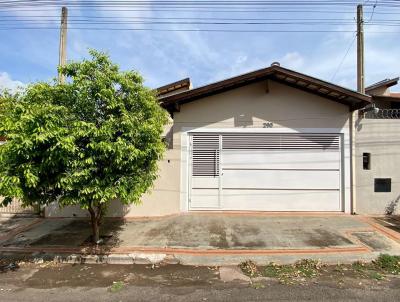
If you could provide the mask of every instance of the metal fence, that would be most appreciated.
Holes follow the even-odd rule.
[[[370,119],[400,119],[400,109],[380,109],[378,110],[372,110],[365,113],[364,117]]]

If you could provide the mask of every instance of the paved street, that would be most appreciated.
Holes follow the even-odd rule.
[[[14,271],[9,270],[1,272],[0,283],[0,301],[27,301],[31,302],[54,301],[204,301],[355,301],[397,301],[400,294],[400,279],[393,277],[378,281],[373,279],[353,278],[345,275],[341,278],[331,277],[307,280],[303,284],[289,285],[284,285],[273,279],[268,279],[251,283],[244,281],[235,281],[225,282],[221,280],[218,268],[211,267],[169,266],[155,267],[140,265],[131,266],[109,265],[65,265],[50,263],[22,265]]]
[[[97,301],[292,301],[397,301],[400,296],[400,277],[372,273],[360,274],[350,266],[321,268],[320,275],[308,278],[298,278],[291,284],[278,278],[263,277],[253,278],[244,275],[237,266],[203,266],[161,265],[64,264],[53,262],[42,262],[39,256],[37,264],[25,261],[14,264],[10,252],[7,258],[0,259],[0,301]],[[115,245],[125,246],[136,245],[161,247],[164,243],[181,248],[184,242],[196,243],[201,247],[216,249],[245,248],[295,248],[322,248],[351,246],[365,244],[378,253],[391,249],[396,243],[380,234],[377,229],[369,230],[370,226],[356,217],[348,216],[326,217],[266,217],[250,216],[245,219],[235,216],[213,215],[202,215],[203,227],[197,227],[199,217],[189,215],[162,219],[127,221],[112,221],[105,233],[117,233]],[[2,220],[3,246],[11,245],[43,248],[47,246],[60,247],[67,245],[79,247],[90,234],[87,221],[66,219],[60,220],[29,221],[31,228],[25,220]],[[249,259],[251,255],[232,256],[204,255],[202,261],[209,257],[212,263],[240,262]],[[298,258],[324,258],[323,254],[290,255],[289,262],[294,262]],[[253,256],[252,259],[264,264],[275,260],[276,256]],[[343,253],[343,262],[348,263],[352,255]],[[189,254],[186,263],[196,261]],[[190,236],[194,241],[189,241],[185,236]],[[361,259],[361,254],[351,261]]]

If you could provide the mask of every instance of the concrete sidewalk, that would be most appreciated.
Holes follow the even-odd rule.
[[[236,264],[248,259],[261,263],[272,261],[286,263],[305,258],[317,258],[327,262],[349,262],[357,260],[371,260],[381,253],[400,254],[400,245],[396,233],[380,225],[365,217],[342,215],[310,215],[234,214],[195,213],[157,218],[122,220],[106,220],[102,228],[105,244],[100,248],[95,249],[89,245],[91,230],[89,221],[77,219],[44,219],[28,228],[12,236],[0,236],[0,253],[36,253],[40,252],[58,254],[92,254],[91,262],[104,261],[104,255],[113,255],[115,261],[131,263],[140,258],[145,258],[151,262],[162,260],[168,255],[173,261],[188,264],[203,264],[207,265]],[[145,254],[154,256],[146,258]]]

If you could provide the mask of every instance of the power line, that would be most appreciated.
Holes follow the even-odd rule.
[[[347,49],[344,56],[342,58],[339,64],[332,77],[331,78],[331,82],[332,82],[341,68],[347,56],[355,41],[356,36],[357,36],[355,31],[353,35],[353,36]]]
[[[178,6],[185,7],[189,6],[204,7],[241,7],[256,6],[260,7],[264,6],[268,7],[270,6],[274,7],[293,6],[299,7],[304,6],[311,7],[322,6],[320,7],[335,6],[355,6],[360,1],[327,1],[306,1],[302,0],[294,1],[250,1],[175,1],[95,1],[55,1],[31,0],[29,1],[1,1],[0,4],[4,7],[35,7],[42,6],[59,7],[63,6],[76,7],[141,7],[150,5],[153,7],[167,7]],[[393,1],[386,0],[388,1],[381,1],[379,5],[387,7],[400,7],[399,1]]]
[[[375,9],[377,5],[378,0],[376,0],[374,6],[373,4],[373,9],[369,19],[367,22],[368,23],[370,23],[371,22],[374,15]]]
[[[257,21],[280,21],[284,20],[305,21],[320,21],[351,22],[355,22],[354,18],[293,18],[291,17],[287,18],[283,17],[275,18],[242,18],[222,17],[166,17],[142,16],[97,16],[71,15],[68,20],[85,21],[93,19],[98,20],[96,19],[108,20],[106,19],[115,20],[123,20],[127,19],[127,21],[134,20],[202,20],[232,20],[236,21],[240,20]],[[43,20],[57,21],[61,18],[57,15],[40,15],[18,16],[9,16],[2,16],[2,20],[1,18],[0,21],[8,21],[13,18],[17,21],[45,21]],[[379,19],[374,22],[395,22],[400,21],[400,19]]]
[[[144,31],[167,32],[205,32],[246,33],[352,33],[354,30],[260,30],[252,29],[248,30],[232,29],[200,29],[196,28],[190,29],[174,29],[152,28],[119,28],[81,27],[71,27],[68,29],[75,30],[82,30],[105,31]],[[0,27],[0,30],[59,30],[59,27]],[[399,34],[398,32],[392,31],[372,31],[368,33],[377,34]]]
[[[132,9],[125,8],[115,9],[104,8],[100,10],[103,12],[148,12],[152,11],[157,12],[201,12],[226,13],[230,12],[235,13],[249,13],[253,12],[260,13],[258,12],[275,13],[333,13],[338,14],[349,13],[353,13],[353,11],[347,10],[322,10],[286,9],[267,9],[269,10],[261,9],[256,10],[252,9],[239,9],[223,10],[216,8],[212,10],[205,10],[201,8],[196,8],[196,10],[180,9],[156,9],[152,8]],[[50,11],[54,11],[54,9],[50,8],[24,9],[26,8],[3,9],[5,8],[0,7],[0,12],[35,12]],[[375,11],[375,14],[398,14],[397,12],[389,11]],[[91,8],[89,12],[94,12],[99,11],[95,8]],[[368,13],[368,11],[365,12]]]
[[[164,26],[173,25],[188,25],[213,26],[218,28],[188,28],[184,30],[197,31],[214,31],[239,32],[238,29],[228,27],[238,25],[245,26],[270,25],[274,27],[268,29],[245,29],[245,32],[340,32],[332,29],[309,30],[305,28],[299,28],[295,30],[283,29],[275,29],[274,26],[288,26],[292,25],[305,26],[326,26],[333,25],[352,26],[355,24],[353,19],[339,18],[228,18],[206,17],[149,17],[143,16],[137,17],[133,16],[129,17],[117,16],[101,16],[73,15],[68,18],[70,23],[78,26],[71,28],[90,30],[143,30],[139,28],[120,28],[111,27],[115,25],[121,26],[126,25],[160,25]],[[229,4],[267,4],[274,5],[278,3],[282,5],[288,5],[294,3],[307,5],[310,4],[316,5],[321,3],[328,4],[346,3],[346,4],[358,2],[354,1],[339,0],[333,1],[307,1],[303,0],[295,1],[278,1],[266,0],[262,1],[258,0],[244,1],[240,0],[232,1],[171,1],[167,0],[163,1],[94,1],[60,1],[38,0],[29,1],[23,0],[17,1],[0,1],[0,4],[28,5],[39,6],[37,5],[83,4],[95,7],[96,6],[108,4],[112,6],[123,5],[132,5],[148,3],[162,5],[175,5],[179,4],[194,5],[220,4],[225,6]],[[1,29],[17,30],[20,29],[54,29],[48,24],[60,21],[59,16],[44,15],[40,15],[27,17],[15,16],[3,16],[0,20]],[[369,26],[395,27],[400,26],[400,20],[394,19],[381,19],[368,23]],[[176,31],[178,29],[168,28],[149,28],[145,30],[163,31]],[[387,4],[397,2],[395,1],[380,1]],[[375,2],[371,15],[372,16],[376,7]],[[393,32],[380,32],[383,33],[395,33]],[[101,29],[99,25],[105,25]],[[229,28],[220,28],[224,26]],[[341,32],[350,32],[341,30]]]
[[[309,26],[313,26],[317,25],[322,26],[334,25],[353,26],[354,22],[346,22],[302,21],[251,21],[212,21],[214,22],[206,21],[153,21],[143,20],[121,21],[106,21],[78,20],[70,20],[69,24],[90,25],[165,25],[207,25],[224,26],[243,25],[247,26],[264,25],[276,25],[287,26],[292,25]],[[53,19],[51,20],[27,20],[23,21],[5,20],[0,20],[0,25],[14,25],[16,26],[21,24],[28,25],[47,25],[53,22],[57,22],[58,20]],[[400,22],[376,22],[372,23],[364,24],[373,27],[373,26],[390,27],[396,27],[400,26]]]
[[[102,25],[116,25],[139,24],[150,24],[171,25],[175,24],[206,25],[354,25],[354,20],[350,19],[327,19],[311,18],[307,19],[301,18],[220,18],[211,17],[207,18],[170,17],[124,17],[120,18],[100,17],[83,17],[77,16],[69,19],[70,23],[77,24],[84,24],[91,25],[95,24]],[[59,17],[45,18],[42,16],[38,18],[32,18],[34,17],[12,19],[6,18],[0,19],[0,24],[27,24],[36,25],[40,24],[45,25],[52,22],[59,22]],[[376,25],[385,26],[400,26],[400,19],[380,19],[366,24],[372,26]]]

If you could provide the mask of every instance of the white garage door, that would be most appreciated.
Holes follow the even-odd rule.
[[[342,211],[341,200],[341,156],[340,137],[336,134],[297,134],[229,133],[217,134],[209,133],[198,133],[190,135],[190,176],[189,209],[194,210],[293,211]]]

